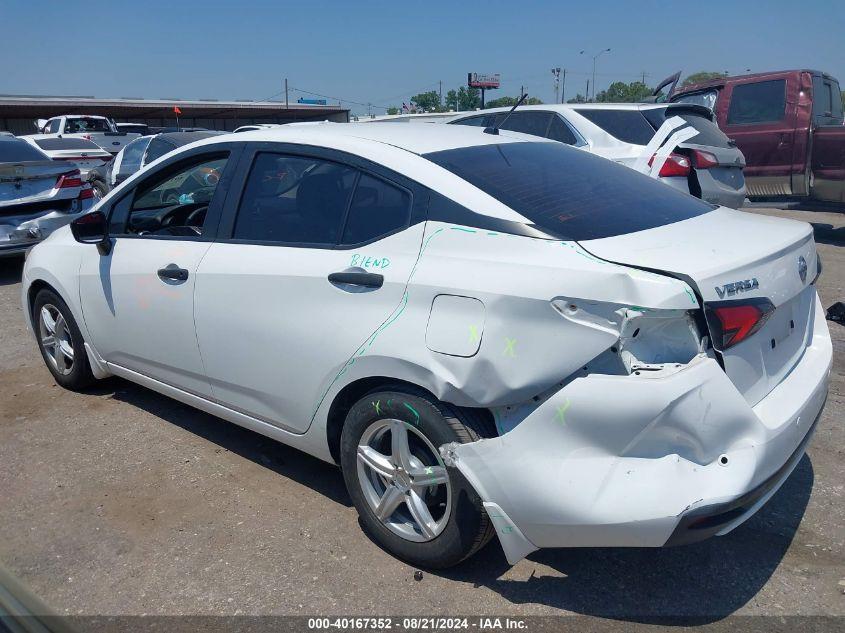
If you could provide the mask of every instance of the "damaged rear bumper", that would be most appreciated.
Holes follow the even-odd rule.
[[[816,306],[812,340],[792,372],[758,404],[750,407],[715,360],[702,355],[672,371],[620,376],[592,374],[573,380],[538,407],[515,428],[499,437],[444,448],[447,463],[457,468],[482,499],[511,564],[538,548],[547,547],[630,546],[658,547],[697,541],[715,534],[725,534],[746,520],[775,493],[801,458],[826,398],[833,350],[820,305]]]
[[[46,210],[33,213],[0,217],[0,257],[20,255],[25,253],[28,249],[42,241],[57,229],[68,224],[78,217],[89,211],[93,206],[93,200],[85,200],[75,204],[71,211],[59,210]]]

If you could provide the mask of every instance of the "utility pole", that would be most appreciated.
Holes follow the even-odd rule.
[[[285,101],[285,106],[287,110],[289,106],[288,99],[288,80],[286,77],[284,80]]]
[[[586,86],[585,101],[589,101],[590,81],[588,78],[586,81]]]
[[[561,98],[560,103],[564,103],[565,101],[565,92],[566,74],[566,70],[564,67],[563,72],[562,86],[561,93]]]
[[[551,68],[551,72],[554,77],[555,97],[555,103],[559,103],[560,99],[560,77],[561,67]]]
[[[439,100],[438,109],[442,109],[442,80],[440,80],[439,83]]]
[[[593,75],[592,79],[593,89],[593,101],[595,101],[596,85],[596,61],[599,56],[606,52],[610,52],[612,50],[609,48],[605,49],[593,56]]]
[[[520,90],[520,100],[523,97],[524,93],[524,85],[521,85]]]

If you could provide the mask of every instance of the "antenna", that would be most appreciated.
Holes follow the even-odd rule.
[[[484,133],[495,135],[499,135],[499,129],[507,120],[517,107],[521,105],[528,97],[528,93],[522,95],[515,105],[511,109],[503,119],[497,124],[495,124],[484,129]]]

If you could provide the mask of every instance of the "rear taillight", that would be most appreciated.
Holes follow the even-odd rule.
[[[686,177],[690,174],[691,164],[689,158],[680,154],[675,153],[671,153],[667,158],[660,170],[659,177]],[[654,155],[649,161],[649,165],[653,165]]]
[[[93,199],[94,195],[93,189],[89,184],[85,184],[82,188],[77,199],[82,200]]]
[[[710,152],[699,150],[692,150],[692,162],[695,168],[700,169],[707,169],[718,166],[718,160],[716,156]]]
[[[725,350],[747,339],[761,328],[774,311],[776,307],[767,299],[752,299],[752,300],[709,303],[705,305],[708,323],[716,349]]]
[[[59,189],[63,188],[80,187],[82,186],[81,173],[79,169],[76,169],[60,175],[57,180],[55,188]]]

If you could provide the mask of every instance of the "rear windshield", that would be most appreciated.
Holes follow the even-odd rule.
[[[578,108],[576,112],[621,141],[634,144],[646,145],[654,135],[655,131],[648,122],[638,110],[587,109]]]
[[[688,112],[684,112],[682,108],[673,108],[657,108],[644,110],[643,114],[656,131],[664,123],[667,117],[679,116],[698,131],[698,135],[688,139],[688,143],[724,148],[732,147],[729,143],[728,138],[714,122],[710,121],[707,117]]]
[[[714,207],[629,168],[559,143],[506,143],[448,150],[426,154],[426,158],[448,170],[482,190],[528,219],[534,226],[553,237],[566,240],[589,240],[630,233],[684,220],[709,212]]]
[[[85,139],[75,138],[46,138],[42,139],[35,139],[35,143],[44,150],[52,151],[53,150],[88,150],[101,151],[101,148],[91,141]]]
[[[5,137],[0,139],[0,163],[15,162],[38,161],[49,160],[49,158],[37,149],[26,142],[16,138]]]

